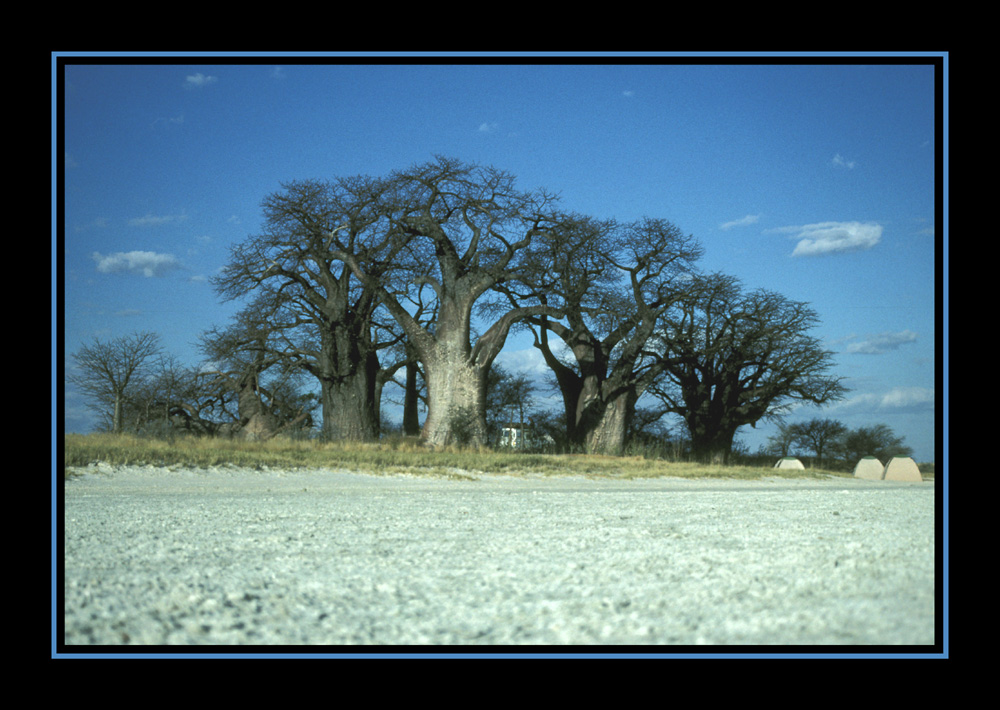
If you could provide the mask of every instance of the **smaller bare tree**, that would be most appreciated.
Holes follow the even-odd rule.
[[[302,372],[295,359],[282,350],[280,341],[285,335],[272,310],[261,307],[259,300],[238,313],[231,325],[224,329],[214,328],[201,336],[201,349],[211,365],[204,365],[201,374],[204,381],[198,389],[214,394],[217,402],[224,405],[228,392],[235,395],[237,413],[224,412],[232,419],[231,425],[222,429],[223,433],[231,432],[242,438],[265,440],[309,420],[312,401],[299,396],[297,382]]]
[[[844,459],[852,465],[864,456],[874,456],[884,463],[894,456],[911,456],[913,452],[912,448],[904,444],[904,437],[898,436],[887,424],[875,424],[875,425],[849,430],[843,434],[842,447]]]
[[[841,423],[835,420],[814,418],[808,421],[789,425],[787,431],[792,435],[794,443],[803,449],[813,452],[816,457],[818,465],[822,466],[823,461],[835,454],[847,432],[847,428]]]
[[[103,342],[96,338],[92,344],[84,346],[71,356],[77,368],[68,372],[67,381],[77,387],[94,409],[104,416],[110,418],[110,429],[114,434],[123,432],[127,405],[133,392],[141,383],[152,360],[160,351],[160,340],[157,334],[150,332],[138,332]]]

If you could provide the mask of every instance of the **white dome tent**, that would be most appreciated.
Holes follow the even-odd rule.
[[[859,461],[855,467],[853,473],[854,477],[872,480],[881,480],[884,473],[884,466],[875,456],[866,456]]]
[[[885,466],[882,478],[884,480],[921,482],[923,479],[916,464],[912,458],[908,457],[896,456],[889,460]]]
[[[779,469],[795,469],[800,470],[805,469],[805,467],[800,460],[794,457],[783,457],[776,462],[774,468]]]

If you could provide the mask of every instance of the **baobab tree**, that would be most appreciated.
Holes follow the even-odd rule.
[[[545,314],[558,318],[560,311],[543,305],[512,308],[500,314],[479,337],[473,337],[472,316],[477,301],[491,288],[513,277],[518,267],[518,259],[534,238],[554,227],[556,216],[552,209],[553,197],[541,191],[525,192],[516,189],[514,178],[503,171],[439,157],[431,162],[392,174],[379,211],[387,226],[380,243],[384,249],[410,255],[410,288],[425,285],[434,290],[437,316],[432,324],[421,323],[407,307],[398,283],[377,270],[377,263],[354,251],[337,230],[326,233],[331,245],[330,255],[346,263],[365,288],[371,289],[402,329],[422,365],[427,388],[428,414],[421,433],[425,443],[434,446],[452,443],[454,427],[459,423],[470,445],[486,444],[486,385],[489,369],[503,346],[513,324],[529,316]]]
[[[678,302],[664,319],[658,335],[661,348],[658,358],[663,375],[650,389],[671,412],[685,419],[691,438],[693,455],[700,460],[728,461],[734,436],[739,427],[781,415],[795,401],[820,405],[840,399],[847,391],[839,379],[830,375],[832,353],[824,350],[819,341],[808,333],[818,321],[818,314],[806,303],[792,301],[779,294],[766,290],[744,291],[738,279],[720,273],[698,278],[690,296]]]
[[[382,283],[398,262],[402,241],[383,239],[388,227],[378,208],[383,202],[384,181],[364,176],[325,181],[310,180],[285,183],[282,190],[269,195],[263,200],[264,230],[232,248],[231,259],[214,283],[221,296],[230,300],[252,294],[262,306],[282,319],[271,324],[275,331],[285,334],[284,353],[319,381],[322,412],[322,434],[329,439],[373,440],[379,436],[379,350],[391,344],[392,338],[378,339],[376,283]],[[369,281],[358,279],[344,261],[333,258],[331,235],[336,235],[337,251],[364,264],[370,275]]]
[[[645,218],[628,223],[572,215],[537,241],[518,277],[497,287],[512,303],[521,306],[535,302],[556,306],[565,316],[565,323],[541,315],[528,318],[526,322],[534,327],[535,344],[553,372],[563,398],[568,441],[571,447],[598,453],[620,453],[639,399],[661,370],[661,362],[647,358],[646,345],[655,334],[662,314],[687,290],[694,262],[701,256],[701,249],[694,239],[666,220]],[[559,339],[571,357],[560,358],[552,346],[550,334]]]

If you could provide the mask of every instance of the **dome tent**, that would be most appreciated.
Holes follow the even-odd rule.
[[[897,456],[890,459],[885,466],[882,478],[883,480],[906,481],[911,481],[918,482],[922,481],[922,477],[916,464],[911,457]]]
[[[803,469],[805,468],[801,461],[794,457],[783,457],[776,462],[774,468],[789,469]]]
[[[884,466],[876,457],[870,456],[866,456],[859,461],[854,469],[853,476],[860,478],[874,480],[881,480],[884,473]]]

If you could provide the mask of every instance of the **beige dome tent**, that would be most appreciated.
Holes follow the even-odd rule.
[[[899,456],[891,458],[885,466],[882,478],[883,480],[906,481],[913,481],[918,482],[922,481],[922,477],[916,464],[911,457],[902,457]]]
[[[860,478],[874,480],[881,480],[884,473],[884,466],[876,457],[868,456],[861,459],[854,468],[853,476]]]
[[[774,468],[787,469],[805,469],[804,465],[796,457],[783,457],[776,462]]]

